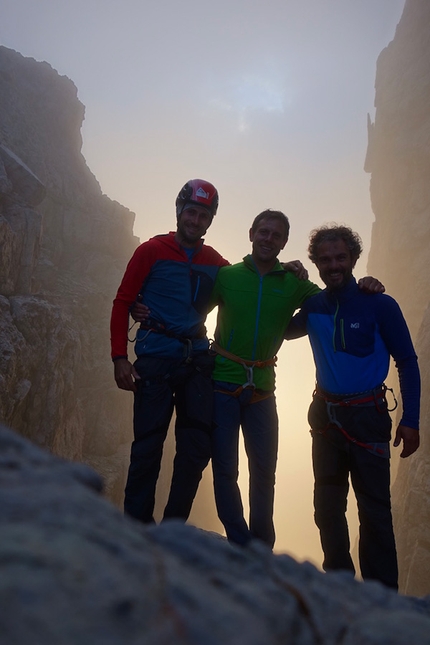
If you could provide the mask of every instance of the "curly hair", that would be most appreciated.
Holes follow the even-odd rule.
[[[343,240],[351,253],[352,259],[357,260],[360,256],[363,249],[362,241],[359,235],[349,227],[334,223],[312,230],[310,234],[310,240],[308,248],[308,255],[310,260],[315,264],[317,259],[317,253],[319,245],[326,242],[333,242],[339,240]]]

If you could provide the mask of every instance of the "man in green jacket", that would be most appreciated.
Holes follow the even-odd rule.
[[[265,210],[255,218],[249,233],[253,251],[242,262],[220,269],[214,286],[211,305],[219,307],[215,341],[212,347],[217,353],[214,373],[214,425],[212,439],[212,463],[216,504],[219,517],[225,528],[228,540],[244,545],[252,538],[259,538],[273,548],[275,540],[273,517],[274,490],[278,445],[278,421],[275,397],[275,370],[276,354],[282,343],[285,329],[294,313],[306,299],[320,291],[319,287],[307,280],[301,280],[292,272],[286,272],[277,257],[288,241],[289,219],[280,211]],[[238,484],[238,441],[241,425],[249,464],[249,498],[250,506],[249,527],[244,518],[242,501]]]

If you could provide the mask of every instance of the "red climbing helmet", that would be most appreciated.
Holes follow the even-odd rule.
[[[188,180],[179,193],[176,200],[176,213],[178,217],[181,214],[185,207],[188,203],[200,205],[208,209],[212,217],[216,214],[219,200],[218,193],[215,187],[210,183],[204,180],[198,179]]]

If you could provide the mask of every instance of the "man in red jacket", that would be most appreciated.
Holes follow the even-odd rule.
[[[210,459],[210,434],[212,419],[212,392],[211,375],[214,358],[208,354],[208,341],[204,324],[210,295],[219,268],[229,263],[210,246],[205,245],[202,238],[211,224],[218,207],[218,191],[207,181],[195,179],[187,182],[181,190],[176,200],[177,231],[154,237],[139,246],[130,260],[113,304],[111,323],[111,340],[115,379],[119,388],[134,391],[134,432],[124,505],[126,513],[146,523],[153,522],[156,483],[158,478],[164,442],[174,409],[176,409],[176,453],[170,493],[163,517],[187,519],[204,469]],[[132,365],[127,356],[129,309],[136,300],[144,303],[150,310],[150,316],[138,329],[135,345],[136,361]]]

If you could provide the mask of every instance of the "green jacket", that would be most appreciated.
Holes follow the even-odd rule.
[[[294,313],[306,299],[321,291],[318,286],[309,281],[299,280],[292,272],[285,272],[278,260],[272,272],[261,276],[258,271],[250,254],[241,263],[221,268],[218,273],[211,299],[211,306],[219,306],[217,326],[215,337],[218,344],[233,354],[249,360],[266,360],[275,356],[283,341],[285,329]],[[212,379],[243,385],[247,380],[246,371],[242,365],[218,354]],[[275,372],[272,366],[260,368],[253,367],[253,380],[257,388],[265,390],[273,390],[275,385]]]

